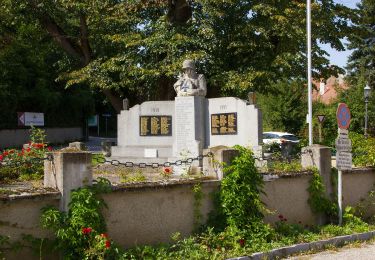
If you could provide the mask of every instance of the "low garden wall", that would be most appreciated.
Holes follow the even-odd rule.
[[[122,246],[127,247],[144,244],[156,244],[162,242],[169,242],[172,234],[179,231],[183,236],[189,236],[196,226],[194,212],[195,203],[193,187],[198,181],[185,181],[185,183],[151,183],[134,186],[115,187],[112,193],[102,195],[108,207],[103,211],[106,220],[108,232],[111,238]],[[277,221],[280,214],[291,223],[301,223],[309,225],[317,223],[317,216],[313,214],[307,201],[309,197],[308,188],[312,173],[285,174],[281,176],[269,175],[265,176],[265,193],[261,198],[272,213],[265,215],[265,221],[271,223]],[[21,195],[1,199],[0,206],[0,235],[10,236],[12,241],[20,240],[22,234],[31,234],[36,237],[50,236],[49,232],[41,229],[39,220],[42,208],[47,205],[59,206],[60,196],[55,192],[37,196]],[[355,206],[362,200],[367,198],[369,191],[373,190],[375,181],[375,169],[356,169],[343,173],[343,186],[344,206],[348,205]],[[203,223],[207,218],[208,214],[213,208],[212,194],[220,188],[220,181],[203,181],[201,185],[203,197],[199,207]],[[374,205],[366,210],[368,214],[374,214],[375,208]]]
[[[47,138],[47,142],[52,143],[61,143],[80,140],[83,138],[82,132],[82,128],[78,127],[71,127],[69,128],[44,128]],[[30,137],[29,129],[7,129],[3,130],[0,130],[0,149],[12,147],[19,147],[28,142]]]

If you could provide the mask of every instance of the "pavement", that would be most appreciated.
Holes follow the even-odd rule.
[[[351,245],[341,248],[326,251],[314,254],[308,255],[291,257],[285,259],[300,260],[350,260],[354,259],[361,260],[371,260],[375,259],[375,242],[368,243],[364,243]]]

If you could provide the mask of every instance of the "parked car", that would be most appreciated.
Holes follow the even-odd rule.
[[[285,143],[289,143],[298,144],[299,142],[299,138],[294,135],[289,133],[283,132],[264,132],[263,135],[263,144],[267,144],[278,143],[281,147],[281,144]]]

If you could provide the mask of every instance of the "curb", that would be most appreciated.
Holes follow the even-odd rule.
[[[287,257],[294,254],[308,251],[313,250],[321,250],[328,246],[341,246],[348,242],[361,241],[365,241],[375,237],[375,231],[370,231],[370,232],[334,237],[326,240],[322,240],[308,243],[303,243],[285,247],[274,249],[268,252],[261,252],[253,253],[252,255],[232,258],[226,260],[252,260],[273,259]]]

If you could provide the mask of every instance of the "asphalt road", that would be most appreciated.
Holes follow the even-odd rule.
[[[315,254],[300,256],[291,257],[286,259],[301,260],[354,260],[352,259],[359,260],[375,260],[375,242],[370,243],[353,244],[342,248],[340,248],[333,250],[329,250]]]

